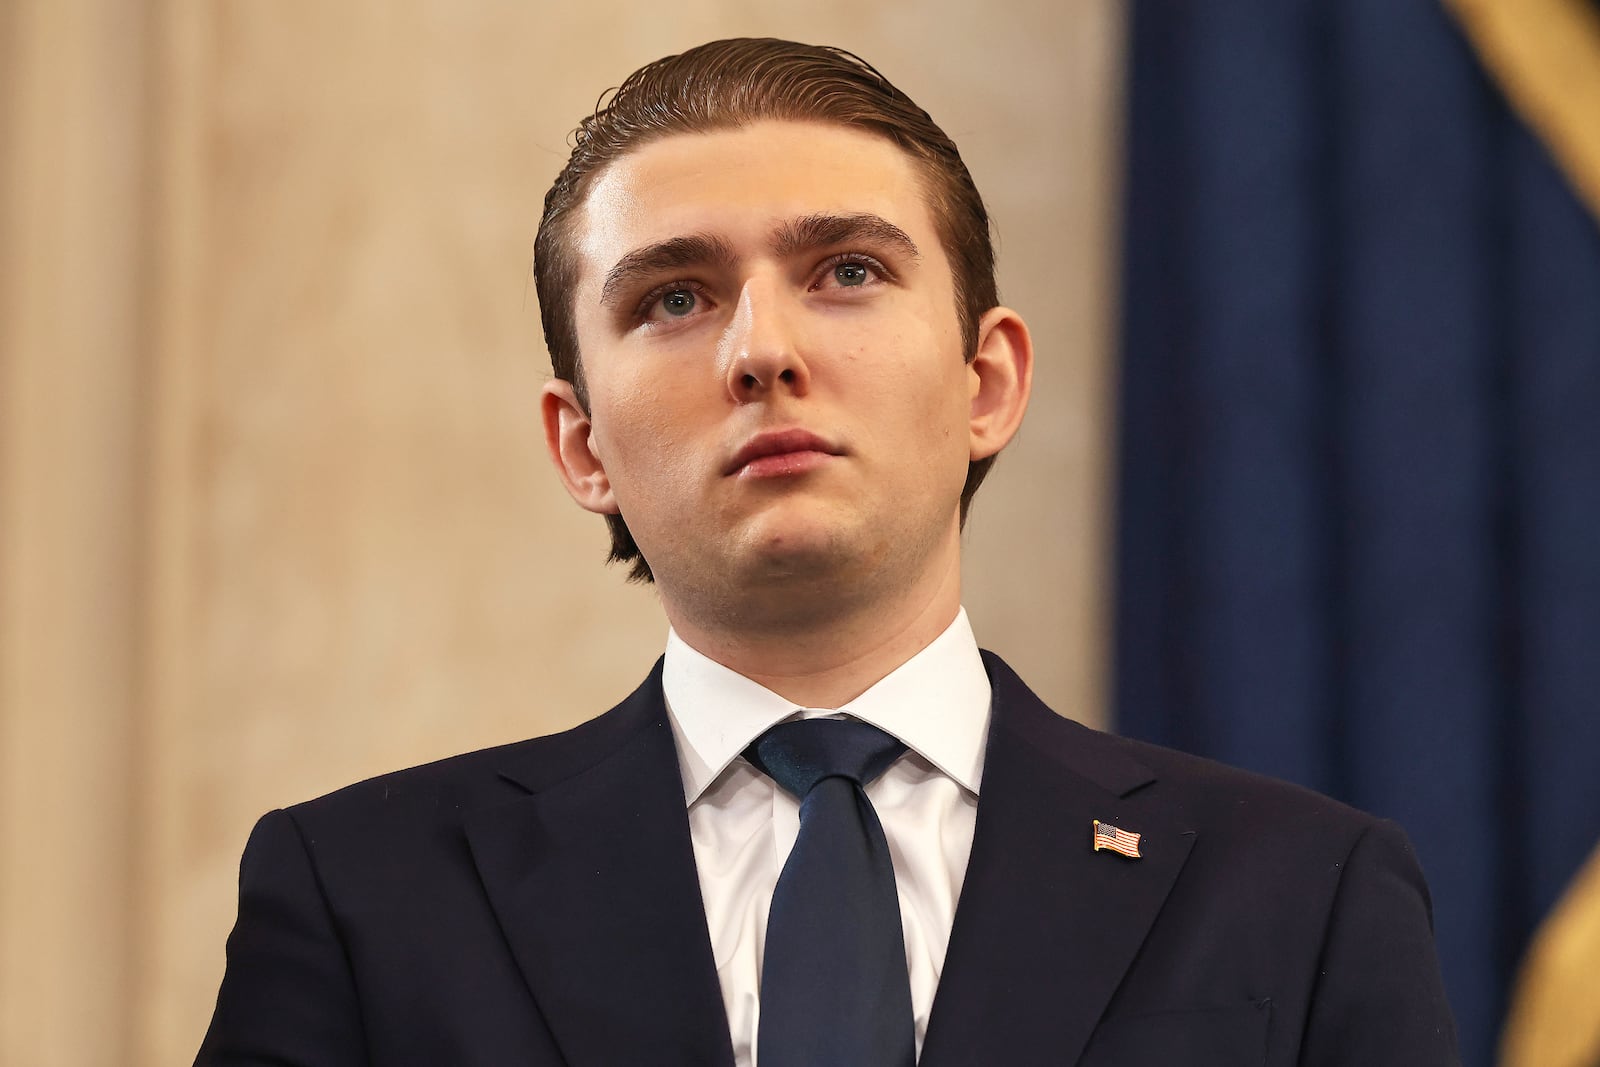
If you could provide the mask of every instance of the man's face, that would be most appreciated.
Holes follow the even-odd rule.
[[[736,130],[676,135],[645,145],[607,167],[594,184],[573,229],[580,271],[573,314],[590,401],[585,443],[599,472],[584,506],[622,513],[668,602],[705,595],[725,604],[730,590],[819,588],[852,581],[911,580],[917,568],[958,549],[958,503],[971,453],[968,423],[977,376],[964,364],[951,274],[913,161],[882,138],[834,125],[769,121]]]

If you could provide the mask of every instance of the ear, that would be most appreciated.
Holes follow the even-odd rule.
[[[976,461],[996,454],[1011,440],[1022,421],[1031,391],[1033,352],[1030,334],[1023,319],[1010,308],[994,307],[984,314],[979,323],[976,353],[968,368],[970,384],[970,458]]]
[[[552,462],[568,493],[581,508],[599,514],[618,514],[619,510],[601,460],[594,450],[591,420],[581,404],[571,383],[559,378],[544,384],[541,399],[541,410],[547,447]]]

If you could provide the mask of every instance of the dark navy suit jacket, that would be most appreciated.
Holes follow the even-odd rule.
[[[290,1067],[732,1067],[731,1048],[698,885],[677,761],[657,666],[641,687],[612,711],[571,731],[391,774],[262,818],[243,854],[239,916],[214,1017],[197,1064]],[[1400,829],[1308,791],[1156,747],[1092,731],[1051,713],[998,658],[985,653],[995,697],[973,848],[921,1060],[922,1067],[1062,1065],[1430,1067],[1457,1063],[1453,1028],[1436,965],[1427,888]],[[1142,834],[1140,859],[1090,848],[1094,819]]]

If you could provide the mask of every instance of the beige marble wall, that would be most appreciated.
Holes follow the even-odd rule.
[[[220,972],[240,846],[260,812],[393,767],[574,724],[627,692],[658,652],[665,626],[652,596],[602,567],[603,526],[567,502],[543,458],[536,421],[537,388],[548,372],[526,265],[543,190],[564,158],[566,133],[602,90],[642,62],[716,35],[771,34],[840,43],[868,57],[936,115],[961,145],[998,221],[1005,296],[1034,324],[1041,358],[1031,420],[979,498],[968,532],[969,606],[984,643],[1005,653],[1064,714],[1099,721],[1103,688],[1109,322],[1120,2],[1081,0],[978,6],[950,1],[771,5],[689,0],[670,7],[622,3],[15,0],[0,15],[0,884],[0,1063],[84,1067],[183,1063],[199,1039]]]

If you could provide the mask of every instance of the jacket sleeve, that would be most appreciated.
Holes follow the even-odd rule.
[[[352,971],[300,830],[289,813],[279,810],[262,817],[252,832],[241,862],[238,918],[227,943],[227,961],[214,1015],[195,1062],[200,1067],[365,1067],[369,1062]]]
[[[1380,821],[1362,835],[1347,857],[1329,919],[1300,1058],[1301,1067],[1458,1067],[1460,1062],[1453,1020],[1444,991],[1434,944],[1431,904],[1425,881],[1404,832],[1394,822]]]

